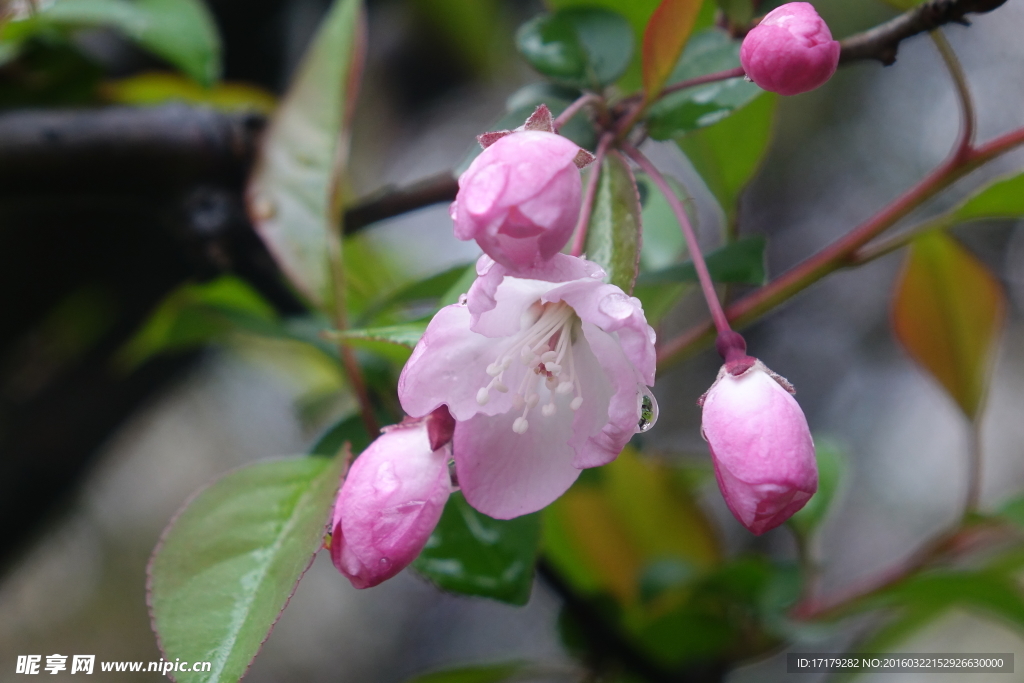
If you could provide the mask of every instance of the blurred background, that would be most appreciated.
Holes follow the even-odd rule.
[[[0,681],[16,680],[17,654],[96,654],[99,660],[158,660],[145,603],[145,563],[164,526],[189,495],[214,477],[253,460],[304,452],[343,406],[323,400],[338,384],[315,359],[286,344],[237,338],[211,349],[152,358],[129,372],[115,362],[120,349],[168,294],[186,282],[205,282],[225,272],[239,274],[285,314],[299,309],[250,229],[240,195],[262,119],[284,87],[329,3],[319,0],[208,0],[223,41],[224,79],[247,86],[234,94],[242,104],[214,121],[193,110],[157,110],[142,129],[122,128],[134,148],[97,150],[66,116],[71,109],[104,107],[146,99],[127,86],[140,75],[166,71],[166,65],[110,29],[76,30],[66,42],[37,39],[0,67],[0,528]],[[896,253],[857,270],[834,274],[749,330],[748,344],[768,365],[794,383],[815,435],[843,449],[850,467],[839,504],[821,539],[824,591],[835,591],[897,562],[958,516],[965,489],[967,425],[953,401],[898,348],[889,329],[889,302],[902,257]],[[768,273],[775,276],[877,211],[944,158],[957,133],[958,113],[954,91],[932,43],[921,37],[904,42],[894,67],[859,63],[842,69],[819,91],[783,100],[768,158],[741,204],[741,233],[768,235]],[[474,143],[505,111],[507,97],[537,77],[514,53],[515,27],[545,7],[537,0],[369,0],[369,55],[354,127],[351,197],[359,197],[456,168]],[[444,594],[410,571],[373,590],[355,591],[321,552],[247,677],[251,681],[397,681],[445,664],[526,659],[572,668],[558,635],[559,599],[539,581],[526,608]],[[993,507],[1024,487],[1024,226],[991,220],[958,230],[957,236],[1004,281],[1012,303],[984,419],[983,507]],[[966,69],[977,102],[981,140],[1023,124],[1024,0],[1010,0],[998,11],[945,31]],[[444,204],[371,225],[359,239],[366,250],[386,254],[409,281],[475,259],[475,244],[455,241]],[[648,437],[652,449],[707,467],[696,402],[717,373],[717,358],[705,353],[658,379],[661,420]],[[901,646],[908,652],[1024,652],[1020,631],[955,610]],[[783,528],[756,539],[733,521],[712,481],[703,498],[729,551],[751,546],[781,556],[793,555],[792,541]],[[702,240],[716,245],[722,219],[677,148],[649,142],[645,150],[696,195]],[[814,3],[838,38],[874,26],[895,12],[877,0],[819,0]],[[959,182],[926,211],[949,207],[984,179],[1022,167],[1024,156],[1015,152]],[[865,625],[857,622],[807,635],[801,651],[841,651]],[[783,654],[735,670],[729,681],[786,680]],[[703,315],[700,301],[686,301],[666,320],[661,334],[672,335]],[[161,117],[196,131],[180,141],[159,139]],[[871,681],[912,681],[913,674],[864,676]],[[1018,674],[989,674],[994,681],[1024,680],[1024,665]],[[195,144],[203,149],[187,159],[173,149]],[[155,675],[120,673],[116,680],[152,679]]]

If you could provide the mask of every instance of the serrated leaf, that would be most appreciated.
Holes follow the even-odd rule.
[[[747,236],[707,254],[705,260],[712,278],[715,282],[757,285],[763,284],[767,279],[764,265],[766,241],[764,237],[759,235]],[[638,286],[647,286],[687,282],[697,282],[696,270],[691,260],[657,271],[641,274],[637,281]]]
[[[643,88],[646,99],[651,102],[660,93],[663,86],[672,73],[696,23],[703,0],[663,0],[647,22],[642,45]]]
[[[339,227],[340,208],[337,193],[347,157],[349,122],[354,105],[364,51],[362,6],[360,0],[336,0],[322,23],[268,131],[247,191],[249,209],[258,233],[292,284],[315,304],[326,307],[333,299],[329,249]]]
[[[649,108],[647,119],[648,131],[653,139],[664,140],[718,123],[765,92],[754,84],[739,77],[697,86],[669,94]],[[709,29],[693,36],[669,81],[673,83],[714,72],[727,70],[739,66],[739,41],[732,40],[728,35],[717,29]]]
[[[511,662],[487,665],[462,667],[424,674],[409,680],[405,683],[500,683],[518,677],[531,668],[529,664],[522,662]]]
[[[629,165],[619,153],[613,151],[606,155],[600,169],[592,168],[591,172],[600,172],[589,224],[585,248],[586,257],[605,269],[610,283],[618,286],[627,293],[632,293],[638,272],[641,242],[641,208],[635,179]]]
[[[534,567],[540,536],[540,522],[538,513],[507,520],[495,520],[473,509],[461,493],[455,493],[449,498],[439,523],[413,567],[443,589],[468,595],[482,596],[517,605],[525,604],[529,598],[532,586]]]
[[[1000,284],[985,266],[951,237],[941,232],[930,232],[919,237],[911,244],[902,275],[897,283],[892,310],[893,327],[897,338],[910,355],[940,382],[970,419],[975,417],[984,397],[992,356],[1005,316],[1005,296]]]
[[[233,683],[242,677],[323,541],[327,522],[338,485],[344,458],[304,457],[252,464],[227,475],[200,492],[172,522],[150,562],[149,606],[165,659],[212,662],[211,672],[175,672],[178,683]]]
[[[38,26],[52,25],[68,27],[91,26],[109,26],[115,28],[144,48],[165,59],[204,85],[211,85],[219,78],[221,70],[219,37],[213,18],[202,0],[59,0],[29,19],[36,21]]]
[[[1016,218],[1024,216],[1024,173],[1003,178],[985,187],[963,202],[947,215],[949,224],[985,219]]]
[[[537,71],[563,84],[598,90],[619,78],[629,64],[633,51],[633,34],[627,21],[617,12],[594,7],[576,7],[538,16],[523,25],[517,33],[516,42],[520,53]]]
[[[805,536],[817,529],[825,518],[841,485],[845,470],[845,455],[836,444],[819,439],[815,446],[815,453],[819,475],[817,491],[803,508],[792,516],[789,523]]]
[[[746,106],[714,125],[693,131],[683,136],[678,136],[673,139],[690,161],[721,205],[729,225],[735,227],[737,219],[739,200],[742,192],[759,169],[769,145],[774,124],[778,96],[766,92]]]

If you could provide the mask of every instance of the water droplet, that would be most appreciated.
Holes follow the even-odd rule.
[[[391,565],[391,560],[383,556],[379,561],[379,565],[384,569],[388,569]]]
[[[659,414],[659,410],[657,402],[649,388],[643,385],[638,385],[638,400],[639,418],[636,432],[641,433],[648,431],[656,424]]]

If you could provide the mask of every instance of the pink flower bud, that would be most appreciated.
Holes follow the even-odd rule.
[[[511,269],[533,265],[548,259],[562,249],[572,235],[580,211],[581,181],[577,161],[581,151],[576,144],[557,134],[536,130],[522,130],[503,135],[486,147],[459,179],[459,191],[450,211],[455,224],[455,236],[463,240],[475,239],[483,251],[497,262]]]
[[[794,95],[812,90],[824,84],[836,70],[840,53],[840,44],[833,40],[829,29],[809,2],[794,2],[783,5],[768,13],[759,24],[748,33],[741,46],[740,59],[747,76],[763,89],[785,95]]]
[[[791,393],[792,387],[782,378],[768,370],[759,360],[745,357],[723,365],[715,382],[702,399],[702,430],[710,448],[717,480],[727,505],[737,519],[750,531],[759,535],[781,524],[806,504],[817,489],[818,478],[813,442],[805,416]]]
[[[353,462],[336,500],[332,524],[331,557],[336,567],[358,588],[372,587],[397,574],[418,556],[437,524],[451,490],[448,462],[450,451],[447,446],[435,450],[431,449],[427,425],[429,419],[404,423],[387,429]]]

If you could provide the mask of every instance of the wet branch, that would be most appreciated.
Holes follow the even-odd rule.
[[[915,35],[933,30],[945,24],[954,23],[969,25],[968,14],[989,12],[1004,4],[1006,0],[929,0],[924,3],[872,29],[849,37],[841,41],[842,49],[840,57],[840,64],[858,60],[876,60],[887,66],[895,62],[900,42]]]

